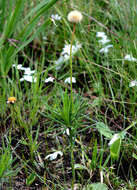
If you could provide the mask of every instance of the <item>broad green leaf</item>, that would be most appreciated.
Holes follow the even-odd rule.
[[[14,10],[10,16],[10,18],[8,22],[7,24],[6,22],[3,38],[4,36],[4,40],[6,38],[10,38],[12,34],[16,29],[16,26],[19,21],[19,18],[21,14],[24,7],[24,2],[26,1],[22,0],[18,0],[17,2]]]
[[[101,134],[110,139],[112,137],[113,131],[110,130],[109,127],[102,122],[97,122],[96,125],[96,127]]]
[[[112,159],[113,159],[117,160],[119,156],[121,144],[121,138],[120,138],[114,142],[110,147],[110,152]]]
[[[2,32],[5,21],[4,16],[5,18],[6,6],[6,2],[7,4],[6,0],[0,0],[0,32]]]

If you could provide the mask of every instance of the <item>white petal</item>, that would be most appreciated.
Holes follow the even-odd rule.
[[[69,83],[70,85],[71,80],[70,82],[70,77],[69,77],[67,78],[66,78],[64,82],[67,83]],[[76,81],[75,77],[72,77],[72,83],[76,83]]]
[[[68,129],[67,127],[66,131],[65,131],[68,136],[70,135],[69,127]]]
[[[60,21],[58,20],[61,20],[61,16],[60,16],[57,14],[54,15],[53,13],[51,16],[52,19]]]
[[[18,68],[16,69],[21,70],[22,66],[21,64],[16,65],[14,64],[11,66]]]
[[[25,80],[26,79],[22,78],[20,80],[21,82]]]
[[[52,82],[53,82],[54,78],[50,77],[46,79],[45,78],[45,83]]]
[[[98,52],[103,53],[108,53],[108,49],[114,46],[110,44],[110,45],[107,46],[99,50],[101,51]]]
[[[112,138],[108,144],[110,146],[117,140],[120,138],[119,135],[120,134],[114,134]]]
[[[61,55],[65,55],[66,54],[70,56],[70,49],[71,45],[69,44],[65,44],[65,45],[61,54]],[[72,45],[72,54],[74,54],[83,46],[78,42],[77,41],[76,45]]]
[[[61,68],[61,64],[69,60],[70,56],[70,49],[71,45],[69,44],[65,44],[63,49],[61,53],[61,55],[58,60],[55,61],[56,66],[57,64],[56,70],[59,70]],[[73,55],[83,46],[78,42],[76,42],[76,45],[72,45],[72,55]]]
[[[25,73],[23,74],[27,75],[31,75],[35,73],[35,70],[31,70],[29,67],[24,69]]]
[[[22,67],[21,67],[20,70],[24,70],[24,71],[28,68]]]
[[[51,161],[56,159],[58,155],[62,156],[64,154],[60,151],[57,151],[53,153],[46,156],[45,159],[50,159]]]
[[[36,77],[27,75],[24,75],[23,78],[20,79],[20,81],[26,80],[27,81],[33,83],[31,82],[36,82]]]
[[[99,40],[100,43],[104,45],[105,44],[111,41],[109,39],[101,38],[103,39]]]
[[[124,60],[131,61],[133,61],[137,62],[137,59],[132,56],[133,55],[127,54],[124,58]]]
[[[97,32],[96,37],[103,37],[107,35],[103,32]]]
[[[134,80],[130,82],[129,87],[132,87],[137,86],[137,80]]]
[[[56,61],[55,60],[56,70],[59,70],[61,67],[63,62],[65,62],[65,60],[63,56],[62,56],[57,60]]]

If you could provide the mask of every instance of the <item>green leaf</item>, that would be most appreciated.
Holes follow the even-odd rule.
[[[114,132],[110,130],[109,127],[102,122],[97,122],[96,125],[96,127],[101,134],[110,139],[112,137],[113,133]]]
[[[134,157],[137,161],[137,156],[134,152],[132,156],[133,156],[133,159]]]
[[[0,32],[2,32],[5,21],[4,16],[5,18],[6,8],[6,2],[7,4],[6,0],[0,0],[0,18],[1,16],[0,21]]]
[[[34,181],[36,177],[37,176],[33,173],[32,173],[27,177],[26,181],[26,185],[31,185]]]
[[[84,166],[80,164],[75,164],[74,167],[74,169],[81,170],[86,170],[88,169]]]
[[[32,32],[32,30],[36,27],[39,20],[41,16],[45,13],[46,13],[46,11],[52,7],[58,0],[47,0],[49,1],[45,1],[43,5],[42,3],[43,7],[39,7],[39,3],[38,5],[35,9],[36,13],[30,16],[33,16],[34,15],[30,21],[24,28],[21,32],[18,38],[20,39],[18,40],[25,41],[27,39]],[[37,8],[38,6],[38,10]]]
[[[17,2],[14,10],[10,16],[10,18],[8,22],[7,24],[6,22],[4,33],[4,39],[6,38],[10,38],[13,32],[15,31],[17,23],[19,22],[19,18],[21,14],[24,7],[24,2],[26,1],[22,0],[18,0]]]
[[[91,165],[92,167],[96,167],[97,161],[97,153],[98,149],[97,144],[97,140],[96,140],[93,148],[92,159]]]
[[[95,183],[91,184],[87,185],[88,186],[83,189],[84,190],[108,190],[108,188],[106,184],[100,183]]]
[[[121,138],[120,138],[114,142],[110,147],[110,152],[112,159],[113,159],[117,160],[119,156],[121,144]]]

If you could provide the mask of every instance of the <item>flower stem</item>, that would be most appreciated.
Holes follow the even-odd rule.
[[[74,136],[71,130],[70,137],[70,147],[71,151],[70,149],[71,153],[70,151],[71,155],[71,161],[72,175],[72,183],[71,184],[72,190],[74,190],[75,176],[75,170],[74,166],[75,162],[74,157],[74,141],[73,143],[74,139],[73,140]]]
[[[72,89],[72,74],[73,70],[72,65],[72,46],[74,38],[75,28],[76,24],[74,22],[73,27],[72,36],[70,50],[70,77],[71,91],[71,104],[73,102],[73,98]]]

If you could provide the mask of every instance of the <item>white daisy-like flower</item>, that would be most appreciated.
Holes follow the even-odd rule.
[[[15,67],[19,70],[22,70],[26,72],[23,74],[27,75],[31,75],[35,73],[35,70],[31,70],[28,66],[27,68],[22,66],[23,65],[19,64],[17,66],[14,64],[13,63],[13,67]]]
[[[66,56],[64,55],[70,56],[70,52],[71,44],[65,44],[65,45],[61,54],[62,55],[63,55]],[[81,44],[77,42],[76,45],[72,45],[72,55],[73,55],[83,46]]]
[[[130,61],[137,62],[137,59],[132,56],[133,55],[127,54],[124,58],[124,60]]]
[[[67,83],[69,83],[69,85],[71,81],[69,76],[68,78],[66,78],[64,82]],[[76,83],[76,81],[75,77],[72,77],[72,83]]]
[[[132,87],[137,86],[137,80],[134,80],[130,82],[129,87]]]
[[[45,78],[45,83],[52,82],[54,81],[52,80],[56,80],[54,78],[50,77],[46,79]]]
[[[45,159],[50,159],[51,161],[56,159],[58,155],[63,156],[63,153],[61,151],[57,151],[53,153],[46,156]]]
[[[102,38],[98,41],[103,45],[107,43],[110,42],[110,41],[107,36],[104,32],[97,32],[96,36],[100,38]]]
[[[31,70],[28,66],[28,68],[25,68],[24,71],[25,71],[24,75],[31,75],[35,73],[35,70]]]
[[[110,42],[110,40],[106,38],[101,38],[103,39],[99,40],[100,43],[104,45],[105,44],[109,42]]]
[[[96,37],[102,37],[102,38],[107,35],[103,32],[97,32]]]
[[[99,52],[102,53],[108,53],[109,48],[113,47],[113,45],[111,44],[109,45],[108,45],[101,49],[100,50]]]
[[[114,134],[112,138],[108,144],[110,146],[116,141],[120,138],[119,134]]]
[[[64,62],[68,61],[70,57],[70,49],[71,45],[69,44],[65,44],[63,49],[61,53],[61,55],[58,60],[55,61],[55,63],[57,66],[56,65],[56,70],[59,70]],[[78,41],[76,44],[77,45],[72,45],[72,55],[76,54],[78,51],[82,46]]]
[[[12,66],[17,68],[19,70],[23,67],[21,66],[23,65],[19,64],[16,66],[14,63]]]
[[[61,20],[61,16],[60,16],[57,14],[53,14],[52,13],[51,18],[58,21]]]
[[[32,83],[33,81],[35,84],[36,80],[36,77],[29,75],[23,75],[23,76],[20,80],[21,82],[24,81],[24,80]]]

